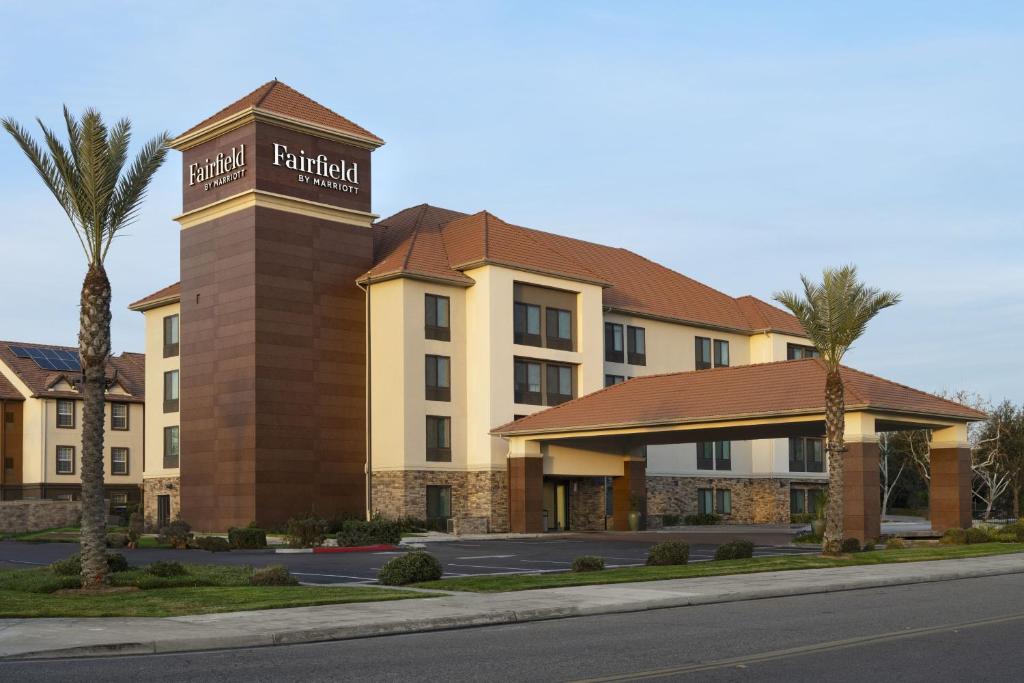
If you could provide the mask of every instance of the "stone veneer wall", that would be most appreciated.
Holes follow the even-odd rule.
[[[157,495],[170,495],[170,516],[172,520],[180,516],[180,477],[156,477],[143,479],[143,510],[145,529],[151,532],[159,531],[156,527],[157,519]],[[224,531],[212,529],[208,531]]]
[[[569,499],[570,514],[569,527],[571,531],[600,531],[605,529],[605,487],[603,478],[581,478],[573,481],[570,485],[571,489]]]
[[[78,526],[82,511],[81,501],[62,501],[38,499],[28,500],[0,502],[0,533],[23,533],[59,527]]]
[[[756,523],[788,524],[790,520],[790,484],[805,485],[809,488],[815,488],[816,482],[797,481],[774,478],[726,478],[647,476],[648,511],[650,515],[676,514],[681,515],[697,514],[698,510],[697,490],[702,488],[727,489],[731,491],[732,514],[724,517],[723,521],[735,523]]]
[[[469,471],[405,470],[401,471],[378,471],[373,473],[372,484],[372,508],[384,516],[392,518],[408,516],[423,520],[426,514],[426,486],[431,485],[450,486],[452,490],[452,516],[455,521],[456,530],[463,533],[476,533],[483,529],[490,532],[500,533],[509,531],[508,473],[500,471]]]

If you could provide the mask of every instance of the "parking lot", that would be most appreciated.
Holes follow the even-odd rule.
[[[445,577],[488,574],[533,574],[568,570],[574,558],[583,555],[596,555],[603,558],[608,568],[644,565],[649,546],[672,537],[659,534],[645,535],[582,534],[567,537],[450,541],[417,544],[415,537],[406,541],[411,547],[421,547],[435,555],[443,565]],[[366,584],[375,582],[377,573],[384,563],[404,551],[309,554],[282,554],[269,551],[239,551],[212,553],[196,550],[121,550],[132,565],[141,566],[159,560],[170,560],[182,562],[262,566],[282,563],[304,584]],[[0,543],[0,567],[10,568],[45,565],[76,552],[78,545],[67,543],[29,543],[6,541]],[[717,546],[724,538],[688,539],[691,545],[690,562],[711,561]],[[796,548],[786,545],[761,543],[754,537],[756,556],[819,552],[816,548]]]

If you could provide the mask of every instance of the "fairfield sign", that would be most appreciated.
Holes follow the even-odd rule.
[[[341,158],[336,163],[323,153],[314,157],[307,157],[301,148],[298,154],[291,153],[286,145],[275,142],[273,146],[273,165],[284,167],[297,172],[298,182],[348,193],[359,194],[359,170],[357,162],[348,162]]]
[[[214,157],[190,164],[189,169],[189,186],[201,185],[204,192],[244,177],[246,172],[245,144],[241,144],[226,152],[220,152]]]

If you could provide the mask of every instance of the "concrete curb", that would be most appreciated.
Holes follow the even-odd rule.
[[[484,605],[479,611],[468,614],[406,619],[380,623],[365,623],[257,633],[243,633],[102,644],[24,652],[13,655],[0,655],[0,660],[94,657],[229,649],[320,642],[508,624],[608,614],[627,613],[669,608],[826,593],[1004,575],[1024,574],[1024,566],[955,568],[910,573],[904,576],[853,578],[822,585],[770,586],[699,595],[676,594],[664,597],[585,605],[576,604],[537,608],[488,610]],[[617,586],[642,587],[645,581]]]

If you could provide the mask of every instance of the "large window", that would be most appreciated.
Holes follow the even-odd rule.
[[[443,341],[450,341],[450,297],[430,294],[425,294],[425,338]]]
[[[425,395],[427,400],[446,401],[451,401],[450,378],[450,358],[445,356],[427,355],[425,359],[426,388]]]
[[[514,343],[536,346],[542,346],[541,331],[541,307],[538,305],[514,302]]]
[[[628,326],[627,331],[628,357],[628,363],[636,365],[646,365],[646,354],[645,329],[640,327]]]
[[[611,323],[605,322],[605,360],[609,362],[625,362],[624,349],[624,336],[623,325],[615,323]]]
[[[180,375],[178,370],[164,372],[164,394],[163,411],[166,413],[179,411],[179,379]]]
[[[810,489],[793,487],[790,492],[791,496],[791,514],[817,514],[821,493],[820,489]]]
[[[800,437],[800,438],[789,438],[789,472],[824,472],[824,455],[823,440],[819,438]]]
[[[75,447],[71,446],[56,446],[56,473],[69,475],[75,473]]]
[[[452,516],[451,507],[451,486],[439,486],[433,485],[426,487],[426,517],[428,524],[431,528],[444,528],[444,523]]]
[[[719,441],[717,442],[699,442],[696,444],[697,450],[697,469],[704,470],[722,470],[726,471],[731,470],[731,442],[727,441]]]
[[[546,346],[550,348],[569,350],[573,350],[572,329],[572,311],[548,307],[546,311]]]
[[[573,395],[572,387],[573,383],[572,378],[572,368],[569,366],[549,364],[546,366],[547,378],[547,405],[552,406],[558,405],[572,399]]]
[[[165,358],[178,356],[180,345],[180,318],[178,314],[163,317],[163,357]]]
[[[727,489],[698,489],[698,512],[701,514],[712,514],[727,515],[731,514],[731,491]]]
[[[695,337],[695,367],[697,370],[708,369],[712,367],[712,346],[710,338],[700,337]]]
[[[129,410],[127,403],[110,403],[111,417],[111,429],[117,431],[124,431],[129,429],[129,418],[128,414]]]
[[[180,459],[179,426],[164,427],[163,467],[169,469],[178,468]]]
[[[729,342],[725,340],[714,340],[714,361],[715,367],[728,367],[730,363],[729,348]]]
[[[516,403],[542,405],[542,363],[533,361],[516,360],[514,369],[515,391],[514,399]]]
[[[129,449],[122,447],[111,447],[111,475],[129,475]]]
[[[816,347],[791,343],[787,343],[787,360],[793,360],[807,358],[817,358],[821,356]]]
[[[56,424],[58,428],[75,428],[75,401],[68,399],[57,399],[57,409]]]
[[[427,415],[426,420],[426,460],[430,462],[451,462],[451,418],[446,416],[435,416]]]

